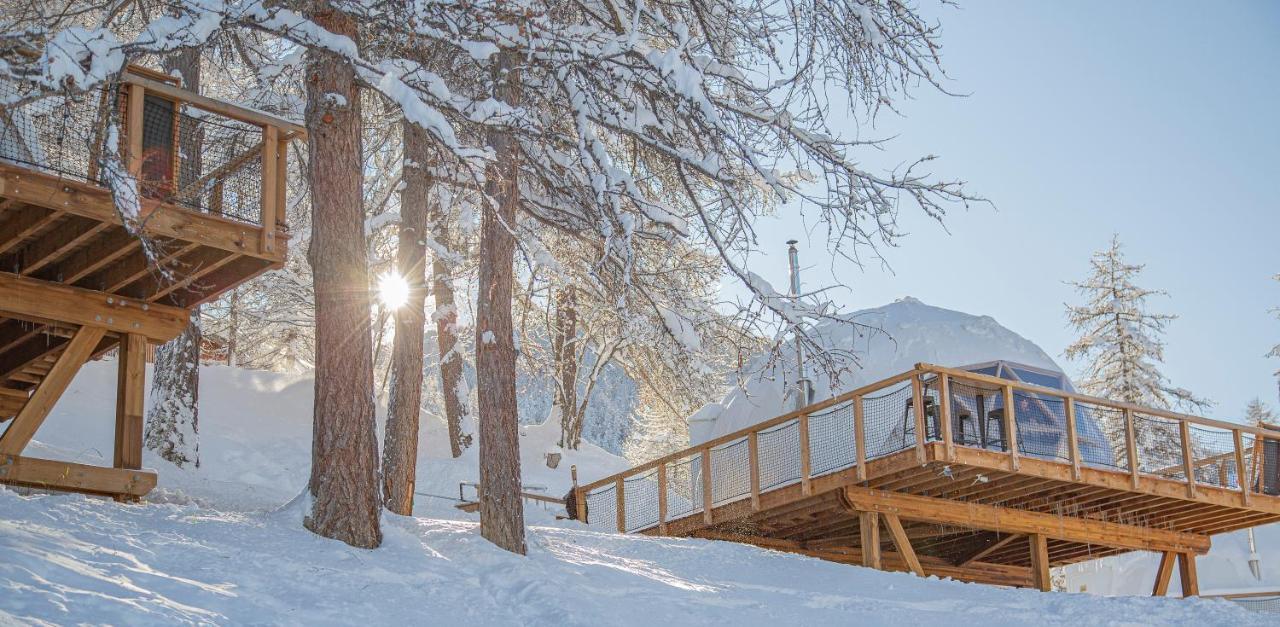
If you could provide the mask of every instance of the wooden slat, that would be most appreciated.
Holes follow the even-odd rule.
[[[141,240],[121,228],[117,228],[74,253],[55,268],[45,271],[38,278],[72,284],[110,265],[141,246]]]
[[[1250,487],[1247,479],[1248,473],[1244,456],[1244,449],[1242,441],[1242,432],[1238,429],[1232,429],[1234,445],[1234,453],[1237,472],[1237,480],[1241,494],[1241,502],[1243,506],[1248,506],[1250,497]]]
[[[856,449],[856,477],[859,482],[867,480],[866,439],[865,420],[862,396],[855,395],[850,398],[854,411],[855,445]]]
[[[927,576],[898,517],[892,514],[883,514],[882,516],[896,548],[898,552],[906,562],[911,572],[921,577]]]
[[[964,567],[972,563],[982,561],[988,556],[1004,548],[1025,536],[1022,534],[1006,534],[991,544],[979,549],[956,562],[959,566]]]
[[[798,428],[802,494],[807,496],[812,494],[811,479],[812,472],[811,465],[811,461],[809,425],[809,418],[808,414],[800,414],[798,421]]]
[[[111,226],[110,224],[90,221],[82,218],[75,218],[64,223],[25,246],[17,252],[19,275],[28,276],[32,275],[49,265],[55,262]]]
[[[1004,401],[1003,426],[1006,437],[1005,439],[1008,447],[1009,467],[1011,471],[1018,471],[1020,465],[1017,426],[1016,411],[1012,385],[1005,384],[1001,387]]]
[[[136,179],[140,179],[143,162],[143,151],[145,96],[145,90],[143,86],[134,84],[126,87],[127,99],[125,132],[127,143],[126,165],[129,173]]]
[[[754,431],[748,434],[748,452],[752,509],[754,511],[760,511],[760,475],[759,460],[758,433]]]
[[[144,307],[142,303],[131,301],[89,290],[21,277],[6,273],[0,273],[0,294],[6,295],[0,302],[0,310],[23,316],[57,320],[77,325],[94,326],[117,332],[141,334],[158,342],[166,341],[178,335],[188,324],[188,315],[184,309],[155,304]]]
[[[625,483],[623,478],[619,477],[616,481],[615,486],[615,504],[616,508],[615,517],[618,533],[626,533],[626,521],[625,498],[624,492],[625,490]]]
[[[1123,412],[1127,453],[1131,480],[1133,489],[1137,489],[1140,483],[1140,466],[1137,450],[1133,411],[1126,408]]]
[[[1195,498],[1196,494],[1196,485],[1194,461],[1191,445],[1191,436],[1189,430],[1189,424],[1184,421],[1179,423],[1180,431],[1181,448],[1183,459],[1183,470],[1185,477],[1188,498]]]
[[[155,473],[138,470],[125,470],[92,466],[76,463],[0,454],[0,483],[18,485],[42,489],[51,489],[109,496],[126,495],[136,497],[144,496],[155,487],[157,480]]]
[[[941,436],[948,461],[954,461],[954,441],[952,419],[952,408],[950,386],[950,375],[943,373],[937,376],[940,403],[939,418]]]
[[[708,525],[712,524],[713,520],[713,486],[711,474],[712,470],[711,459],[711,449],[708,447],[701,451],[700,459],[703,510],[702,514],[704,523]]]
[[[37,387],[29,400],[0,438],[0,454],[15,456],[20,455],[72,380],[104,335],[105,328],[86,326],[80,329],[63,351],[54,367]]]
[[[925,398],[919,376],[913,375],[911,379],[912,400],[915,436],[915,449],[918,462],[922,464],[925,463],[925,446],[927,439],[925,408]]]
[[[667,472],[667,464],[662,464],[657,468],[658,476],[658,518],[660,530],[664,535],[667,531],[668,501],[667,493],[668,489]]]
[[[7,218],[0,222],[0,254],[4,253],[23,242],[26,238],[42,230],[62,218],[63,214],[59,211],[52,211],[39,207],[29,207],[10,212]],[[11,201],[14,199],[5,199]]]

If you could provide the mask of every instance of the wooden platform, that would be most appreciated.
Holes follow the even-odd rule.
[[[134,71],[114,91],[126,112],[122,158],[138,181],[156,170],[142,142],[157,143],[151,128],[144,133],[143,112],[158,103],[172,115],[159,143],[173,142],[161,166],[169,192],[157,192],[156,181],[145,181],[140,215],[127,226],[108,189],[96,182],[96,162],[87,156],[88,171],[70,173],[64,164],[38,164],[0,160],[0,425],[11,420],[0,441],[0,482],[130,497],[140,496],[156,484],[154,474],[140,471],[145,344],[166,342],[186,327],[191,309],[262,273],[284,265],[288,238],[284,217],[288,139],[302,136],[302,129],[294,124],[186,92],[143,71]],[[116,349],[121,371],[116,403],[116,470],[20,457],[21,453],[83,362]],[[194,169],[181,163],[194,148],[178,145],[181,123],[217,124],[219,119],[228,124],[217,129],[224,137],[235,132],[259,135],[233,163],[215,163],[209,151]],[[251,176],[253,214],[222,213],[236,198],[222,198],[224,181]],[[29,142],[49,141],[31,121],[10,128],[10,136],[29,134]],[[99,106],[115,106],[116,98],[103,97]],[[199,129],[201,136],[212,142],[213,129]],[[181,111],[200,109],[198,116],[182,117]],[[214,192],[184,192],[180,186]],[[38,111],[25,119],[41,119]]]
[[[1207,552],[1214,534],[1280,521],[1280,497],[1273,494],[1261,473],[1274,471],[1276,460],[1266,461],[1266,444],[1280,442],[1280,433],[1120,404],[923,363],[912,371],[575,489],[578,519],[628,532],[700,537],[741,542],[842,562],[992,584],[1050,589],[1049,568],[1135,550],[1159,551],[1166,556],[1152,591],[1164,595],[1175,563],[1182,569],[1187,594],[1196,594],[1194,556]],[[1013,444],[1004,451],[969,445],[956,435],[955,384],[988,389],[1013,408],[1048,399],[1062,399],[1066,405],[1065,459],[1027,454],[1016,435],[1032,427],[1015,412],[1001,418]],[[1122,411],[1128,428],[1116,448],[1139,461],[1130,468],[1099,467],[1080,454],[1075,411],[1085,406]],[[1158,416],[1182,427],[1171,430],[1184,456],[1178,469],[1144,465],[1144,452],[1133,440],[1135,417]],[[865,422],[871,396],[882,406],[896,389],[908,428],[931,437],[907,440],[901,450],[881,453]],[[850,412],[849,426],[849,446],[832,448],[830,441],[843,437],[843,429],[826,428],[817,439],[810,421],[843,407]],[[1226,456],[1205,443],[1218,435],[1234,444]],[[769,445],[790,433],[794,430],[795,446]],[[779,462],[787,454],[800,458],[788,467]],[[815,471],[815,462],[836,470]]]

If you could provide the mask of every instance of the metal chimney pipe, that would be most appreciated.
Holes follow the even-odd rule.
[[[798,327],[793,327],[797,366],[797,375],[795,401],[795,410],[812,403],[812,388],[805,372],[805,352]],[[787,242],[790,277],[790,284],[789,295],[794,303],[801,295],[797,241],[793,239]]]

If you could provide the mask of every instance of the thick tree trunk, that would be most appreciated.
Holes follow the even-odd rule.
[[[460,457],[464,449],[470,446],[471,436],[463,431],[464,420],[468,412],[467,396],[464,390],[463,360],[458,350],[457,310],[449,261],[437,253],[432,262],[432,289],[435,307],[433,318],[436,325],[441,391],[444,403],[451,453],[454,458]],[[439,203],[431,203],[429,207],[432,239],[444,249],[451,250],[450,223],[446,208]]]
[[[481,228],[476,350],[479,413],[480,511],[482,536],[502,548],[518,554],[526,554],[522,506],[517,403],[515,393],[516,370],[512,315],[513,271],[517,206],[519,202],[518,156],[513,135],[498,130],[489,132],[488,142],[497,157],[487,169],[485,191],[493,203],[486,203]],[[495,66],[495,96],[508,104],[518,105],[519,82],[514,53],[501,52]]]
[[[195,307],[188,325],[180,335],[156,349],[150,405],[147,413],[144,438],[145,446],[179,467],[189,463],[199,467],[198,424],[199,366],[201,340],[200,309]],[[184,88],[195,93],[200,91],[201,52],[197,47],[177,51],[165,57],[163,64],[166,71],[180,73]],[[178,173],[178,187],[184,187],[198,177],[200,170],[202,143],[198,132],[180,134],[179,150],[183,163],[195,166],[181,168]]]
[[[312,466],[309,488],[313,501],[304,525],[313,532],[360,547],[372,548],[381,544],[377,445],[376,438],[368,271],[363,238],[362,161],[360,97],[352,66],[330,53],[314,49],[307,51],[306,68],[307,103],[305,117],[308,134],[308,181],[311,189],[312,225],[308,259],[312,268],[315,299],[315,385]],[[315,23],[335,34],[357,38],[357,21],[319,1],[310,3],[308,15]]]
[[[425,297],[425,237],[429,199],[432,183],[426,169],[430,162],[426,132],[420,127],[406,121],[402,123],[404,135],[404,187],[401,197],[401,222],[398,237],[397,265],[399,273],[410,287],[407,302],[395,312],[395,330],[390,379],[390,397],[385,430],[382,472],[384,504],[388,510],[401,515],[411,515],[413,507],[424,357],[423,346]]]
[[[552,342],[553,356],[555,363],[556,380],[554,406],[558,408],[561,426],[560,446],[563,448],[578,449],[581,429],[577,398],[577,382],[579,367],[579,353],[576,346],[577,321],[576,295],[572,285],[566,285],[556,294],[554,328]]]

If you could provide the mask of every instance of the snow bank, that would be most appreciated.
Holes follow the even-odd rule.
[[[1049,355],[1033,343],[1001,325],[989,316],[979,316],[927,305],[916,299],[907,297],[881,307],[859,311],[842,316],[845,322],[825,321],[815,326],[814,333],[826,347],[854,351],[861,366],[846,374],[835,384],[824,376],[810,374],[816,399],[821,400],[911,369],[918,362],[960,366],[1002,359],[1059,372],[1064,372]],[[769,368],[763,367],[758,357],[753,371],[762,371],[749,379],[743,388],[734,389],[722,401],[706,406],[689,419],[691,440],[696,444],[777,416],[792,408],[786,393],[794,383],[795,364],[790,354],[781,363]]]

